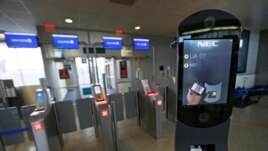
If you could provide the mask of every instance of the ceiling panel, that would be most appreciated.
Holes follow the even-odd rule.
[[[46,22],[54,22],[57,26],[71,28],[79,28],[97,30],[113,31],[117,27],[122,28],[125,32],[164,35],[173,36],[180,21],[186,17],[199,10],[216,8],[228,11],[238,17],[246,27],[262,28],[263,29],[268,27],[268,8],[267,10],[268,0],[243,0],[243,2],[240,0],[164,0],[138,0],[131,6],[122,5],[108,2],[110,0],[29,0],[0,0],[0,12],[5,12],[4,16],[0,14],[0,18],[1,24],[0,28],[5,30],[32,31],[35,25],[41,25]],[[64,21],[65,18],[70,18],[74,20],[74,24],[66,24]],[[138,32],[133,30],[134,25],[141,25],[142,29]],[[25,4],[26,8],[24,8],[22,4]],[[26,12],[28,8],[31,12]],[[33,14],[34,18],[32,17],[31,13]]]
[[[6,0],[0,0],[0,10],[8,11],[23,12],[25,11],[25,8],[20,4],[22,3],[16,2],[18,1]]]

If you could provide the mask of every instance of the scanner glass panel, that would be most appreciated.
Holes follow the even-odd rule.
[[[192,105],[215,104],[223,104],[227,103],[228,92],[229,82],[233,43],[233,39],[190,39],[184,40],[183,47],[183,68],[184,66],[183,75],[183,105]]]

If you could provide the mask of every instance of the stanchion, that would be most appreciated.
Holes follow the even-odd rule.
[[[0,131],[0,151],[6,151],[5,144],[3,140],[2,136],[10,135],[14,134],[21,133],[28,131],[31,131],[31,127],[24,127],[26,128],[12,129],[13,130]]]

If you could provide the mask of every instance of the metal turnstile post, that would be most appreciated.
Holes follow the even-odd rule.
[[[118,129],[117,125],[116,112],[115,103],[113,102],[111,102],[111,106],[110,109],[111,107],[112,119],[113,125],[114,139],[116,151],[119,151],[119,144]]]
[[[37,151],[50,151],[49,144],[46,132],[45,123],[44,124],[45,112],[43,111],[34,111],[31,115],[30,119],[33,135],[36,148]]]

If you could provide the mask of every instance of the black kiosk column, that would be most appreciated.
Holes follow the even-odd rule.
[[[232,99],[235,85],[237,64],[237,58],[239,46],[240,30],[241,25],[239,20],[232,15],[226,12],[218,10],[205,10],[196,13],[183,20],[180,24],[178,30],[177,46],[178,58],[177,87],[177,117],[175,143],[175,151],[228,151],[228,136],[230,121],[229,117],[232,113]]]

